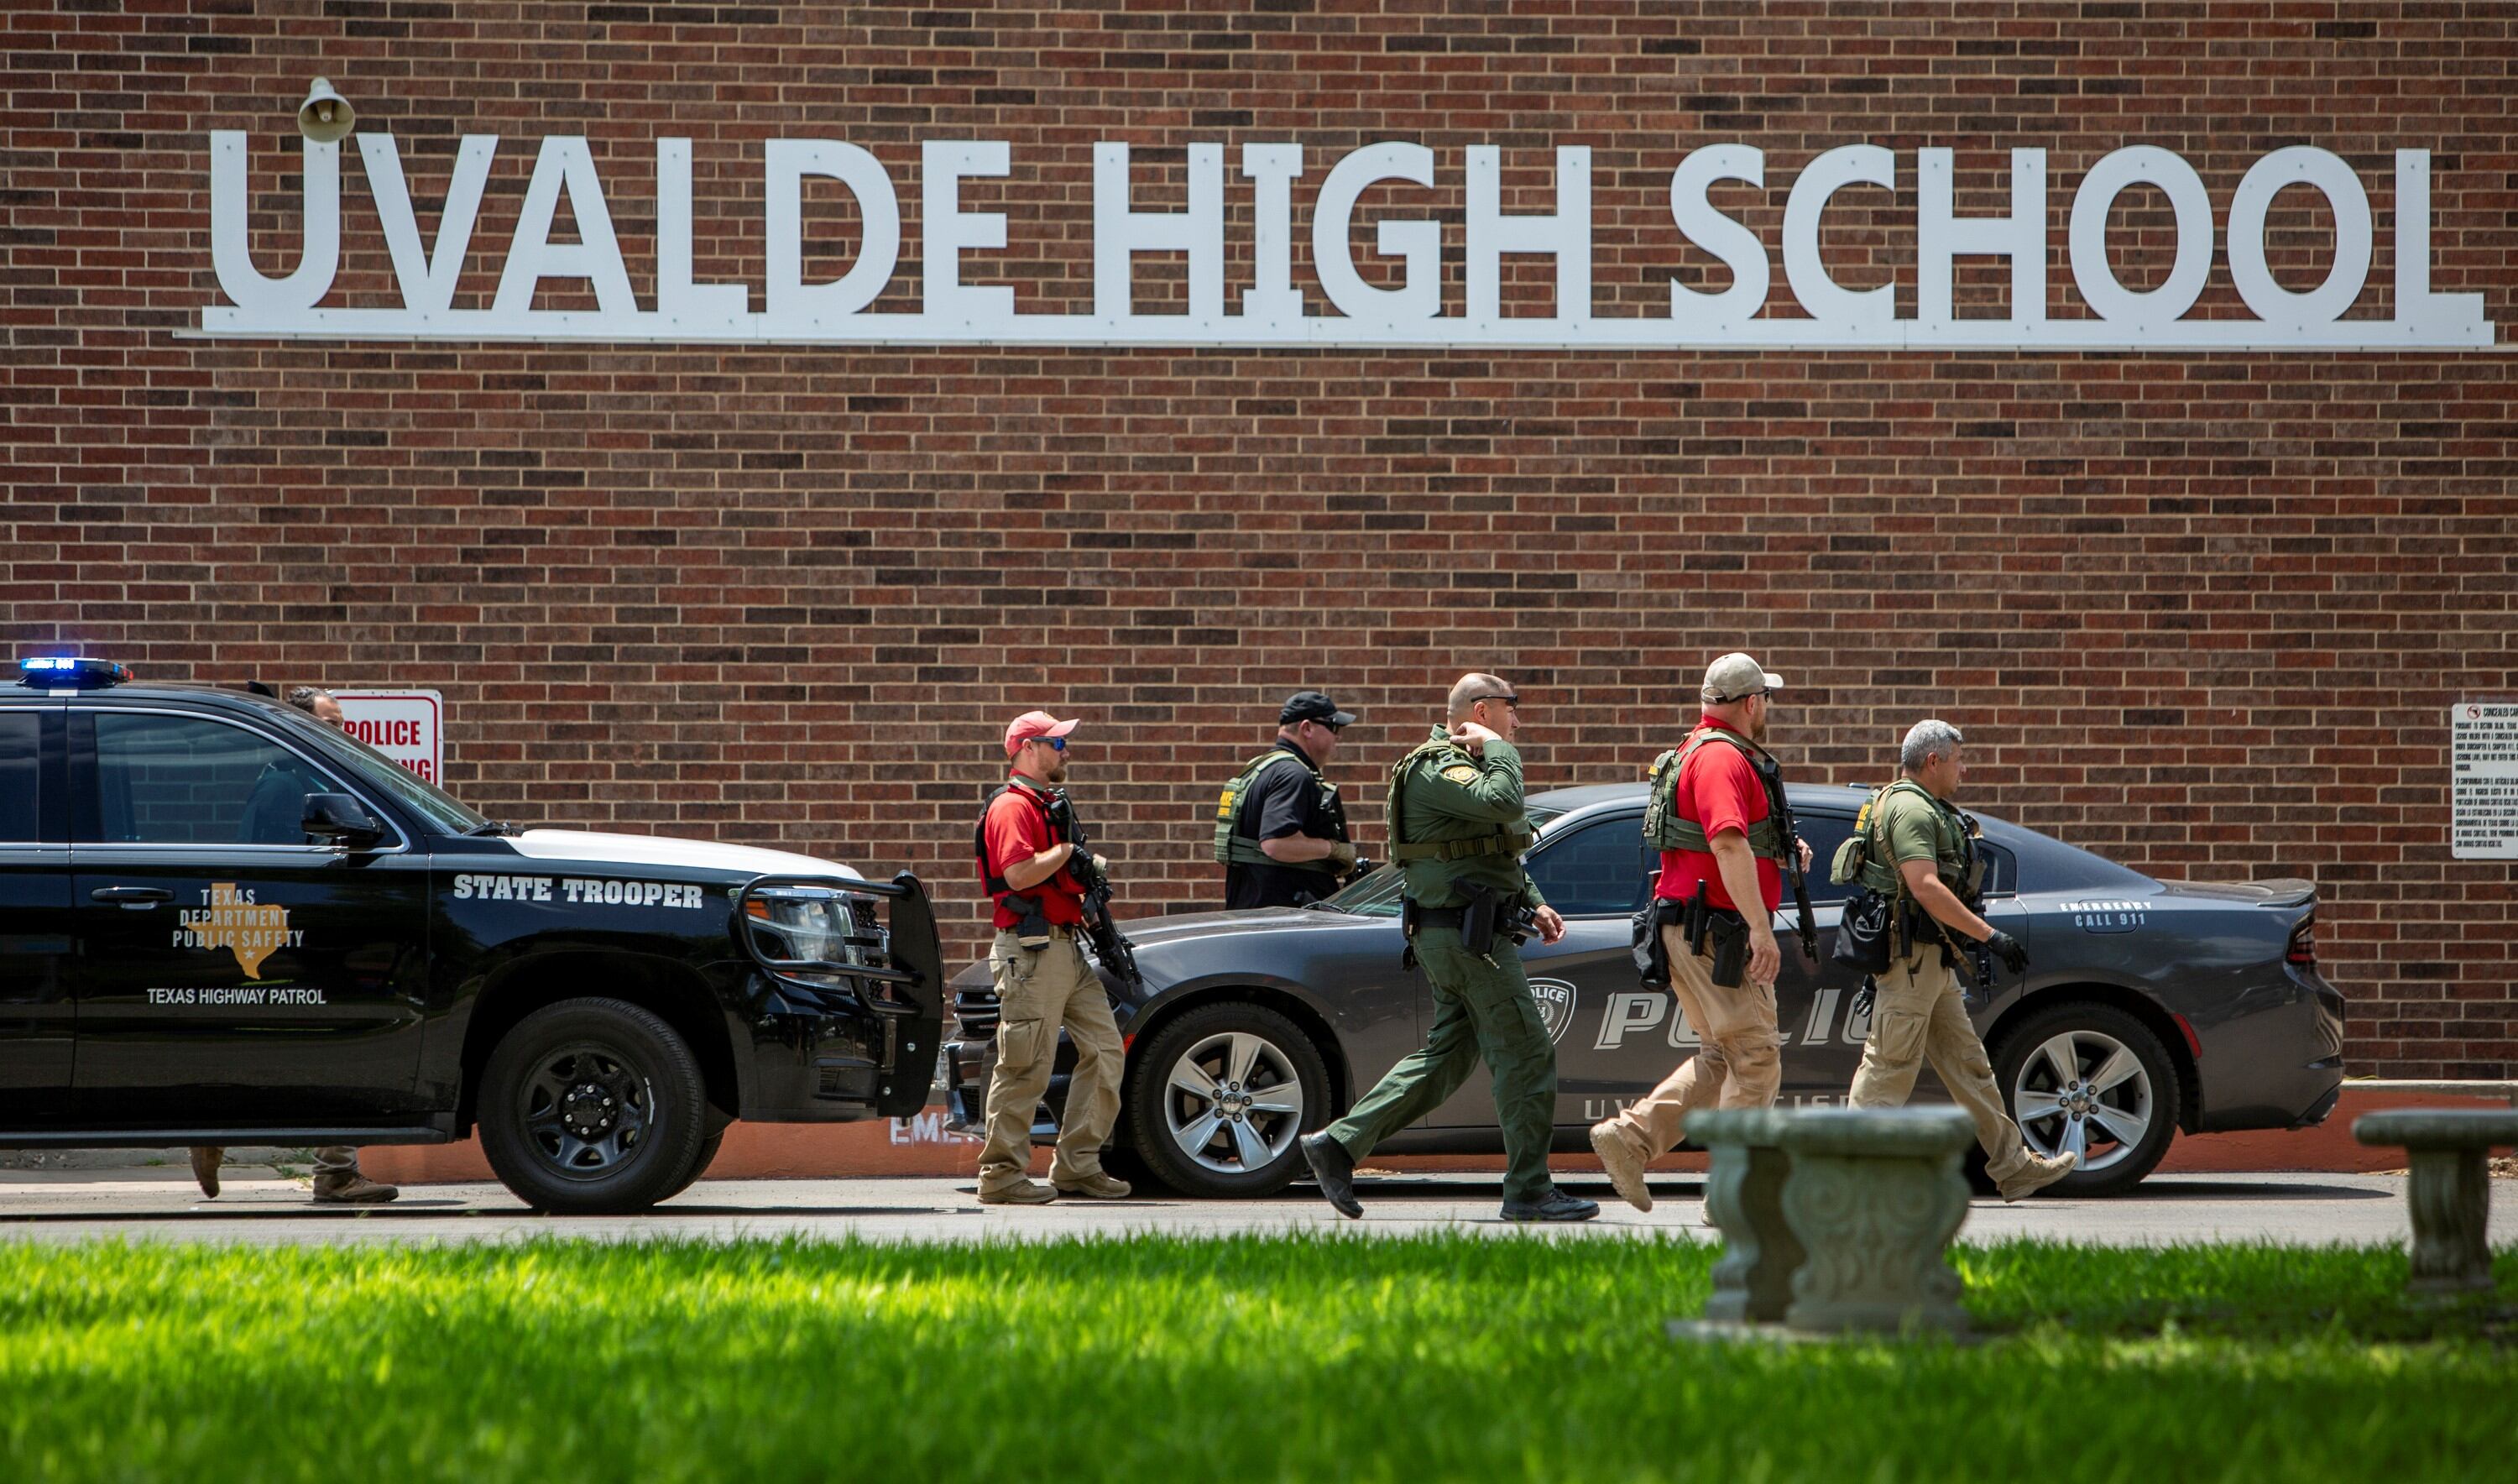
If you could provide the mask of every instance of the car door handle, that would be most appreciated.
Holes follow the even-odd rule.
[[[91,894],[92,900],[119,904],[130,909],[145,910],[158,903],[173,900],[174,894],[171,890],[149,887],[114,886],[95,889]]]

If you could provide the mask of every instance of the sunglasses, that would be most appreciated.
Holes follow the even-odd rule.
[[[1050,747],[1055,751],[1063,754],[1066,749],[1066,740],[1063,737],[1037,736],[1026,740],[1030,742]]]
[[[1477,697],[1469,703],[1473,706],[1484,701],[1500,701],[1508,707],[1518,710],[1518,694],[1496,693]]]

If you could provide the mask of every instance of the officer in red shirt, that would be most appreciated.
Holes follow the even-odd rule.
[[[1782,861],[1794,851],[1806,871],[1809,848],[1785,834],[1787,811],[1778,807],[1782,779],[1764,747],[1771,698],[1784,682],[1747,654],[1733,653],[1712,663],[1702,684],[1703,717],[1678,753],[1664,810],[1667,829],[1656,896],[1667,903],[1689,902],[1703,886],[1707,907],[1727,926],[1745,926],[1749,946],[1746,973],[1736,987],[1715,984],[1713,952],[1695,953],[1675,923],[1660,929],[1671,965],[1671,986],[1687,1024],[1698,1031],[1701,1050],[1644,1098],[1591,1129],[1591,1143],[1618,1193],[1640,1210],[1652,1208],[1644,1167],[1681,1142],[1686,1115],[1706,1107],[1756,1108],[1772,1105],[1780,1085],[1780,1038],[1773,983],[1782,960],[1772,922],[1782,896]]]
[[[1045,1203],[1061,1196],[1124,1199],[1132,1187],[1103,1171],[1100,1153],[1118,1116],[1124,1050],[1106,991],[1077,938],[1085,919],[1084,887],[1067,867],[1075,849],[1061,824],[1067,738],[1079,722],[1033,710],[1014,720],[1004,736],[1011,768],[1007,784],[990,796],[974,840],[979,874],[994,903],[995,939],[989,959],[1000,1007],[996,1063],[986,1098],[986,1139],[979,1158],[977,1196],[981,1203]],[[1031,1122],[1051,1077],[1062,1026],[1076,1050],[1048,1188],[1029,1179]]]

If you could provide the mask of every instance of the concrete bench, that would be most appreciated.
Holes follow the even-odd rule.
[[[1713,1271],[1713,1290],[1704,1312],[1709,1321],[1749,1324],[1781,1324],[1792,1299],[1792,1279],[1804,1260],[1804,1251],[1784,1217],[1780,1197],[1792,1164],[1778,1139],[1790,1113],[1772,1109],[1701,1111],[1686,1122],[1687,1139],[1710,1151],[1711,1161],[1706,1188],[1706,1214],[1724,1235],[1725,1252]]]
[[[1897,1331],[1919,1328],[1965,1331],[1961,1281],[1945,1260],[1948,1244],[1964,1222],[1970,1198],[1959,1157],[1975,1137],[1971,1118],[1955,1108],[1715,1111],[1691,1118],[1687,1135],[1712,1151],[1707,1211],[1725,1236],[1726,1247],[1705,1314],[1710,1321],[1774,1323],[1804,1331]]]
[[[2518,1111],[2472,1110],[2391,1110],[2365,1114],[2354,1122],[2352,1136],[2363,1145],[2405,1148],[2409,1159],[2409,1199],[2413,1235],[2409,1290],[2418,1294],[2451,1295],[2493,1290],[2488,1229],[2490,1199],[2488,1157],[2493,1148],[2518,1145]]]

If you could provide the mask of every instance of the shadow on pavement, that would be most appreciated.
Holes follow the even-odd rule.
[[[2152,1181],[2113,1196],[2083,1199],[2119,1202],[2149,1202],[2204,1200],[2341,1200],[2398,1201],[2406,1198],[2398,1191],[2366,1187],[2301,1183],[2220,1182],[2203,1179],[2182,1178],[2169,1182]]]

